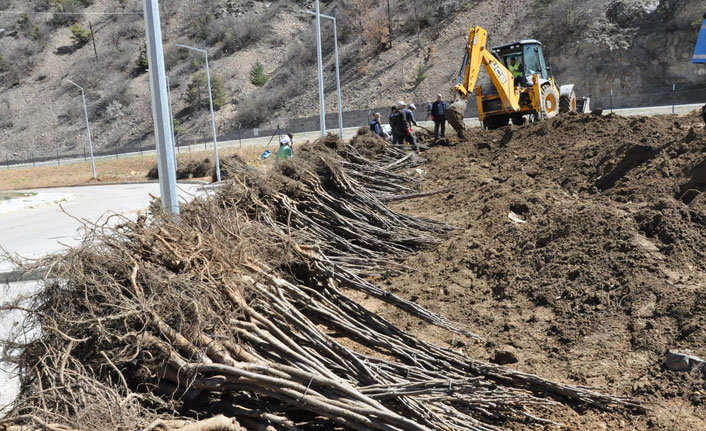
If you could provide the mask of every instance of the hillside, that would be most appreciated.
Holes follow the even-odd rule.
[[[449,89],[457,74],[469,26],[479,24],[489,29],[491,45],[531,36],[546,43],[548,60],[560,82],[575,82],[578,95],[592,95],[595,104],[605,103],[611,88],[616,92],[616,103],[646,103],[663,96],[625,96],[666,91],[674,82],[684,89],[703,86],[705,71],[688,63],[705,5],[697,0],[595,0],[576,2],[572,0],[450,1],[427,2],[418,0],[390,1],[391,37],[386,3],[367,0],[328,1],[322,9],[338,18],[344,111],[386,106],[397,100],[428,101],[440,92],[451,97]],[[152,145],[147,75],[139,61],[145,35],[140,0],[1,0],[0,5],[0,44],[0,160],[69,153],[80,154],[86,141],[79,91],[65,81],[71,79],[86,88],[95,147],[100,151]],[[300,10],[313,8],[313,1],[161,0],[167,72],[171,80],[178,138],[196,139],[210,135],[205,87],[197,75],[203,71],[202,61],[192,53],[174,46],[175,42],[209,49],[212,74],[223,83],[216,123],[220,134],[239,128],[266,127],[318,114],[314,21]],[[327,112],[335,112],[335,70],[331,27],[327,22],[323,29],[326,69]],[[259,61],[268,77],[266,85],[258,88],[249,81],[250,69]],[[85,39],[77,42],[70,29],[76,22]],[[93,27],[95,50],[88,32]]]

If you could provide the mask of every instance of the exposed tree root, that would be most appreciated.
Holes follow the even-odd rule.
[[[113,229],[93,227],[83,245],[40,263],[47,271],[45,286],[38,294],[6,309],[21,308],[30,313],[23,329],[32,334],[26,342],[21,336],[5,346],[9,359],[19,367],[23,390],[4,423],[58,431],[91,429],[211,431],[240,429],[236,419],[251,429],[309,430],[316,429],[411,431],[499,430],[507,420],[539,425],[552,422],[542,418],[544,411],[566,400],[604,409],[642,406],[635,400],[612,396],[474,360],[415,338],[350,299],[342,289],[356,289],[400,308],[426,322],[469,337],[476,337],[467,329],[373,285],[364,276],[401,270],[401,260],[417,249],[431,247],[454,229],[446,224],[396,213],[380,202],[418,190],[403,171],[421,161],[362,134],[348,146],[327,137],[298,154],[297,160],[280,165],[275,173],[267,177],[235,161],[227,164],[231,182],[213,197],[186,205],[177,224],[162,216],[128,221]],[[193,424],[184,421],[206,418]]]

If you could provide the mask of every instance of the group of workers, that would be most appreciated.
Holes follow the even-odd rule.
[[[416,107],[413,103],[408,105],[401,101],[391,107],[391,112],[388,118],[391,131],[391,139],[393,145],[402,145],[408,142],[417,153],[418,149],[413,133],[413,126],[418,127],[414,114]],[[429,114],[434,122],[434,140],[445,136],[445,125],[446,121],[445,112],[448,106],[446,102],[442,100],[442,96],[439,93],[435,102],[429,104],[427,108]],[[390,138],[384,129],[381,120],[381,113],[375,113],[375,117],[370,123],[370,130],[385,138]]]
[[[389,136],[383,127],[380,113],[375,113],[375,117],[370,123],[370,130],[374,132],[378,135],[385,138],[391,138],[393,145],[403,145],[408,142],[416,153],[420,151],[413,134],[413,126],[419,127],[414,115],[416,107],[413,103],[406,104],[402,101],[391,107],[391,112],[388,118],[391,131],[391,136]],[[448,106],[446,102],[442,100],[441,94],[438,94],[435,102],[429,104],[427,108],[428,114],[434,123],[434,139],[444,138],[445,134],[445,125],[446,121],[445,112]],[[293,157],[293,135],[289,133],[281,138],[279,148],[276,154],[277,160],[286,160]],[[270,156],[270,151],[267,151],[260,157],[264,159]]]

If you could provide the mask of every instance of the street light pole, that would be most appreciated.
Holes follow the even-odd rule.
[[[337,22],[335,17],[322,14],[319,14],[320,17],[330,19],[333,21],[334,30],[335,50],[336,73],[337,83],[337,95],[338,111],[339,129],[339,133],[342,140],[343,138],[343,121],[341,101],[340,69],[339,68],[338,42],[337,33]],[[317,14],[311,11],[303,11],[308,14],[315,15]]]
[[[167,99],[169,108],[169,112],[170,124],[172,140],[174,146],[176,149],[176,144],[173,117],[171,97],[171,93],[170,82],[169,78],[165,74],[167,89]],[[178,168],[176,154],[176,150],[175,148],[174,154],[174,162],[175,170],[179,169]]]
[[[334,32],[334,43],[336,68],[337,88],[338,120],[339,118],[339,131],[340,139],[343,140],[344,139],[343,130],[343,121],[341,99],[341,85],[340,80],[339,57],[338,50],[337,27],[337,23],[335,18],[333,18]]]
[[[181,44],[176,44],[177,47],[188,49],[198,52],[203,53],[205,57],[205,63],[207,79],[207,83],[209,99],[211,119],[214,148],[214,154],[216,170],[216,178],[217,182],[221,182],[221,175],[216,130],[215,120],[211,87],[210,72],[208,60],[208,54],[206,50],[183,45]]]
[[[95,165],[95,161],[93,153],[92,139],[88,117],[87,110],[87,106],[85,97],[85,93],[83,88],[72,81],[67,79],[68,82],[81,90],[85,119],[86,125],[89,144],[89,148],[92,166],[92,171],[94,180],[97,180],[97,175]]]
[[[319,90],[320,112],[320,124],[322,136],[326,136],[325,109],[324,87],[323,78],[323,66],[322,53],[321,30],[321,20],[319,0],[316,0],[315,5],[316,14],[317,50],[318,66]]]
[[[159,178],[162,206],[164,210],[176,218],[179,213],[179,204],[176,186],[176,171],[174,163],[172,136],[170,129],[170,119],[167,92],[165,64],[163,50],[159,7],[158,0],[143,0],[143,4],[148,57],[150,90],[156,149],[157,149]]]

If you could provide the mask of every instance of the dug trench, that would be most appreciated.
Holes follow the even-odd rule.
[[[397,211],[447,222],[461,228],[436,249],[422,252],[405,260],[406,271],[402,275],[378,279],[380,286],[468,327],[485,338],[483,342],[470,342],[428,325],[371,299],[365,304],[421,339],[432,340],[475,358],[509,364],[513,368],[573,384],[605,388],[611,393],[642,398],[651,408],[643,417],[558,407],[554,418],[573,430],[646,430],[656,429],[685,430],[706,429],[706,392],[702,372],[680,373],[665,369],[665,355],[669,349],[688,350],[703,358],[706,354],[706,199],[706,138],[700,117],[695,113],[687,116],[633,117],[564,115],[545,122],[491,131],[475,130],[462,141],[455,138],[424,153],[427,163],[421,172],[424,190],[445,190],[439,194],[392,204]],[[419,135],[422,141],[431,142],[429,136]]]

